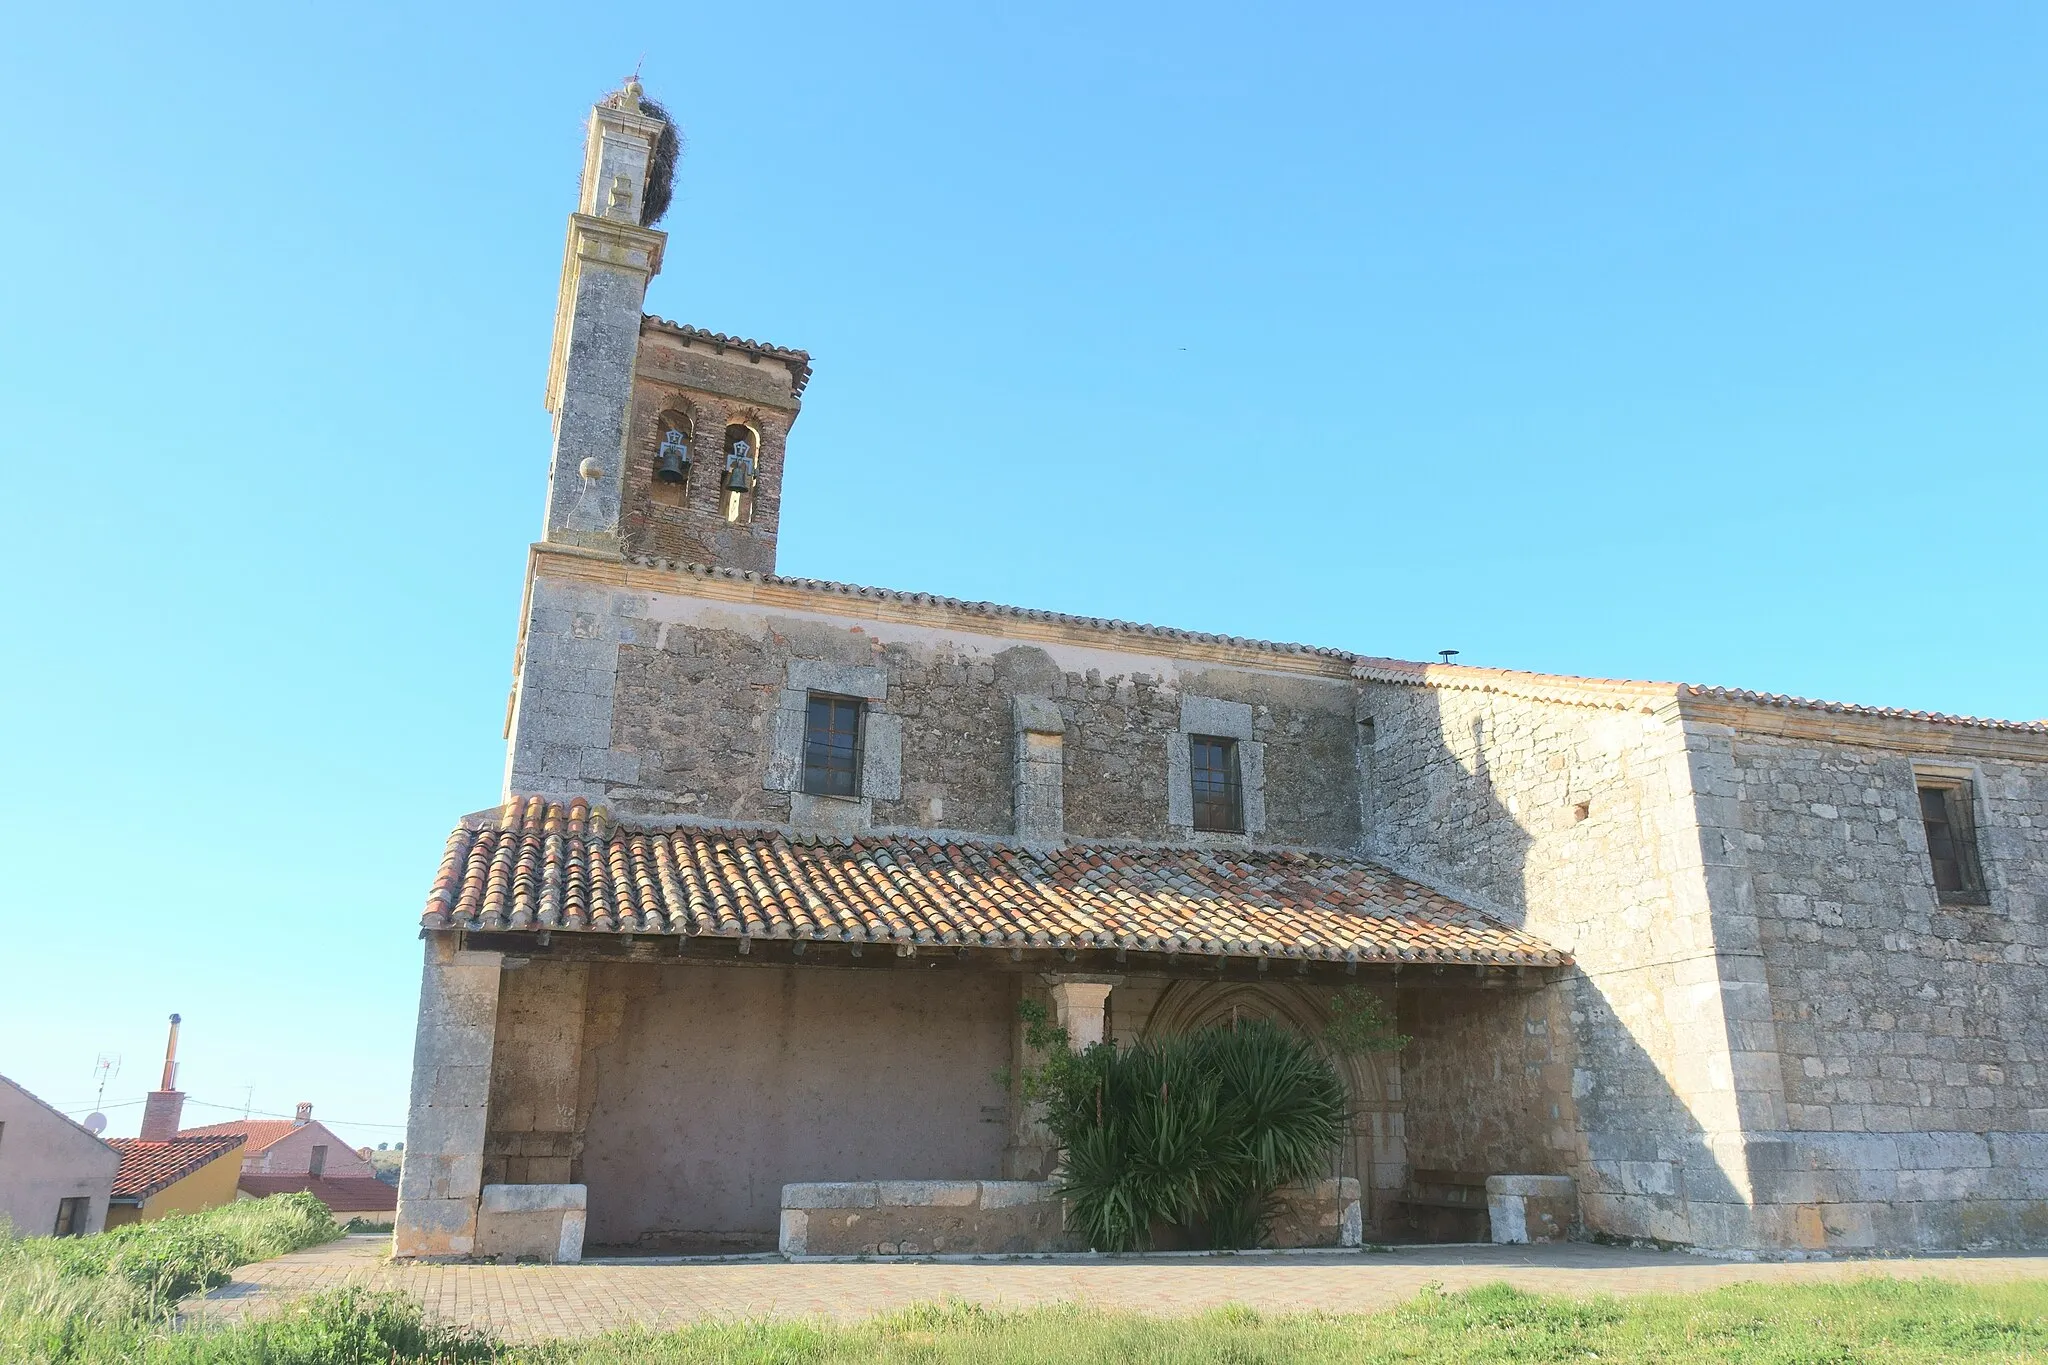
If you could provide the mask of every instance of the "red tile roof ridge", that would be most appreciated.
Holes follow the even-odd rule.
[[[419,924],[422,930],[577,931],[884,943],[1127,948],[1337,961],[1410,961],[1566,965],[1571,957],[1494,916],[1358,855],[1328,850],[1085,843],[1040,847],[943,831],[874,831],[853,835],[793,834],[784,829],[677,823],[656,830],[618,823],[581,797],[568,802],[513,796],[492,825],[461,824],[452,834]],[[557,883],[588,888],[588,898],[566,907],[546,889]],[[553,881],[506,874],[545,858]],[[587,820],[588,835],[561,833]]]
[[[172,1139],[146,1141],[138,1138],[113,1138],[107,1143],[122,1155],[112,1192],[115,1197],[146,1198],[243,1145],[242,1136],[213,1136],[191,1137],[181,1135]]]
[[[260,1152],[304,1126],[290,1119],[265,1118],[234,1120],[180,1129],[178,1138],[241,1135],[247,1140],[249,1154]]]

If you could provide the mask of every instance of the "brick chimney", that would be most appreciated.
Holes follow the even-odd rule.
[[[175,1088],[176,1074],[176,1052],[180,1021],[178,1013],[169,1017],[169,1033],[160,1088],[148,1094],[139,1135],[143,1141],[164,1141],[178,1136],[185,1094]]]
[[[311,1120],[313,1106],[309,1101],[297,1104],[293,1121],[295,1126],[306,1126]]]

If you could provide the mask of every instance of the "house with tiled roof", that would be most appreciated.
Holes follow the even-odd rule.
[[[86,1235],[103,1229],[120,1157],[97,1133],[78,1123],[6,1077],[0,1075],[0,1236]]]
[[[242,1119],[180,1130],[180,1137],[240,1136],[244,1141],[237,1193],[244,1198],[260,1198],[279,1193],[308,1192],[316,1195],[341,1221],[389,1222],[396,1213],[397,1188],[376,1175],[369,1160],[313,1116],[311,1103],[300,1103],[293,1119]]]
[[[106,1224],[109,1228],[217,1207],[236,1201],[244,1139],[236,1134],[227,1136],[113,1139],[110,1144],[119,1154],[119,1168],[113,1185]]]
[[[1410,1040],[1400,1051],[1339,1059],[1354,1116],[1301,1240],[1430,1235],[1486,1236],[1488,1196],[1539,1188],[1584,1232],[1713,1247],[1925,1249],[2040,1239],[2048,1166],[2048,726],[1832,704],[1732,690],[1431,664],[777,574],[784,469],[813,362],[805,352],[648,317],[643,298],[670,242],[645,206],[666,121],[631,84],[592,111],[545,392],[554,423],[542,538],[528,549],[502,790],[452,829],[417,922],[425,953],[396,1249],[401,1256],[573,1256],[608,1251],[1032,1250],[1058,1242],[1057,1156],[1018,1089],[1022,1004],[1042,1003],[1077,1041],[1131,1042],[1257,1015],[1319,1038],[1338,991],[1375,992]]]

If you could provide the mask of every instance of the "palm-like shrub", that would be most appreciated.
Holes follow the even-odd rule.
[[[1026,1077],[1027,1094],[1046,1103],[1046,1122],[1063,1152],[1063,1187],[1074,1227],[1096,1250],[1145,1250],[1159,1225],[1177,1227],[1194,1241],[1221,1247],[1257,1246],[1273,1213],[1278,1188],[1316,1173],[1345,1130],[1345,1091],[1331,1064],[1310,1041],[1261,1019],[1145,1042],[1124,1050],[1104,1042],[1077,1054],[1067,1051],[1063,1031],[1046,1027],[1042,1010],[1031,1014],[1031,1041],[1047,1056],[1044,1066]]]

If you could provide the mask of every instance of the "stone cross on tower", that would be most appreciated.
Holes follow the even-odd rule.
[[[626,436],[646,288],[660,269],[666,234],[644,225],[649,173],[665,122],[642,109],[640,83],[631,77],[619,91],[594,105],[589,121],[578,208],[569,220],[545,404],[554,417],[554,439],[543,541],[608,550],[618,549]]]

